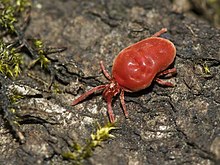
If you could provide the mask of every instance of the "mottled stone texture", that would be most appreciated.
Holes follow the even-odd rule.
[[[169,1],[159,0],[57,0],[49,1],[39,0],[33,2],[31,21],[26,31],[26,36],[40,37],[50,46],[67,46],[67,51],[57,54],[50,54],[56,73],[55,80],[62,90],[62,93],[52,94],[44,90],[45,84],[25,78],[20,80],[21,84],[39,90],[31,95],[37,95],[23,100],[21,113],[43,119],[48,122],[25,122],[21,127],[27,143],[19,144],[5,126],[1,117],[0,164],[72,164],[71,160],[63,160],[60,154],[68,149],[73,141],[83,144],[95,129],[95,122],[106,123],[108,119],[106,111],[106,104],[100,95],[94,95],[79,105],[72,107],[71,102],[81,93],[106,81],[104,77],[100,72],[99,61],[103,60],[107,69],[111,71],[112,62],[119,51],[129,45],[147,37],[165,27],[169,30],[162,37],[169,39],[177,46],[177,56],[174,64],[179,74],[169,80],[177,85],[173,88],[165,88],[154,84],[147,89],[136,93],[125,94],[125,99],[130,118],[125,119],[118,99],[113,100],[113,107],[117,120],[116,126],[120,129],[112,131],[115,138],[104,142],[102,146],[95,149],[93,156],[85,160],[83,164],[99,165],[138,165],[159,164],[164,165],[187,164],[213,165],[220,160],[220,56],[220,31],[212,27],[207,23],[192,17],[185,17],[183,13],[178,13]],[[30,71],[46,82],[50,83],[50,75],[36,67]],[[210,73],[206,72],[205,68],[209,69]]]

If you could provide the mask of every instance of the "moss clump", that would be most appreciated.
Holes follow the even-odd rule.
[[[17,77],[21,71],[21,66],[23,63],[23,54],[21,54],[19,47],[22,47],[20,43],[18,46],[18,42],[16,38],[15,37],[16,41],[8,41],[9,38],[13,39],[15,36],[19,38],[18,34],[20,34],[20,33],[16,27],[16,23],[20,22],[18,20],[22,18],[25,12],[24,11],[31,7],[31,1],[29,0],[1,0],[0,3],[0,31],[1,29],[0,35],[2,38],[0,41],[0,73],[7,76],[12,77]],[[10,34],[9,35],[6,39],[6,34]]]
[[[13,77],[17,77],[21,71],[21,66],[23,62],[23,58],[22,54],[20,54],[16,48],[11,44],[5,44],[1,39],[0,41],[0,72],[5,75],[8,76]]]
[[[211,74],[211,72],[209,67],[206,62],[205,64],[204,62],[203,67],[205,74]]]
[[[61,155],[66,159],[72,159],[74,162],[74,164],[81,164],[83,160],[91,156],[92,155],[92,151],[98,146],[100,146],[102,142],[109,139],[114,137],[114,135],[110,134],[110,131],[114,129],[116,129],[117,128],[112,125],[114,124],[109,123],[102,127],[98,124],[98,128],[95,133],[92,133],[90,138],[86,140],[88,141],[87,142],[85,146],[81,146],[80,144],[76,143],[73,144],[72,147],[75,150],[72,152],[66,152]]]
[[[31,1],[29,0],[1,0],[0,5],[1,5],[0,12],[0,27],[1,27],[8,32],[10,32],[14,33],[16,31],[15,24],[15,23],[19,21],[17,20],[22,14],[24,10],[31,6]]]
[[[52,62],[46,57],[46,53],[47,54],[49,53],[45,51],[44,45],[43,41],[39,39],[35,39],[34,41],[34,45],[36,52],[37,50],[38,58],[34,60],[30,63],[29,68],[33,66],[37,63],[40,63],[41,67],[42,68],[47,69],[49,64]]]

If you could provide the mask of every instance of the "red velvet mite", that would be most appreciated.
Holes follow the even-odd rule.
[[[134,92],[139,91],[146,88],[150,86],[153,81],[155,81],[159,84],[166,86],[174,87],[174,85],[159,78],[161,76],[170,77],[176,73],[176,68],[167,69],[173,62],[175,58],[176,54],[176,49],[173,43],[165,38],[157,37],[168,30],[166,28],[162,28],[159,32],[155,33],[153,36],[140,41],[122,50],[114,60],[112,70],[112,76],[109,75],[104,66],[102,60],[100,63],[101,68],[105,76],[109,80],[109,84],[102,85],[95,87],[83,94],[78,98],[74,100],[72,106],[77,104],[93,93],[97,91],[103,90],[103,97],[107,103],[107,108],[110,121],[112,124],[115,120],[111,104],[113,97],[120,93],[120,99],[123,110],[126,117],[128,117],[128,113],[126,109],[124,98],[124,91],[129,92]]]

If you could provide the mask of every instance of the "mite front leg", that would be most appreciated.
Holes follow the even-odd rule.
[[[100,66],[103,73],[108,80],[111,80],[111,77],[107,71],[104,66],[103,61],[100,61]]]
[[[79,97],[73,101],[72,106],[76,105],[77,104],[87,98],[87,97],[95,92],[103,89],[106,88],[106,85],[101,85],[96,87],[95,87],[88,91],[83,94]]]

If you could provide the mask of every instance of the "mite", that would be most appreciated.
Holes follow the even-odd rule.
[[[124,114],[127,119],[128,113],[126,109],[124,98],[124,92],[136,92],[146,88],[150,86],[153,81],[164,86],[174,87],[174,85],[159,78],[162,76],[167,78],[173,76],[176,72],[176,68],[167,69],[173,62],[175,58],[176,54],[176,49],[173,43],[166,39],[159,37],[161,34],[166,32],[168,30],[166,28],[162,28],[161,30],[150,37],[140,41],[122,50],[114,60],[112,70],[112,76],[108,73],[104,66],[102,60],[100,63],[101,69],[104,75],[109,81],[109,83],[95,87],[80,96],[80,97],[73,101],[72,105],[75,105],[85,99],[90,95],[98,91],[103,90],[103,97],[107,103],[107,110],[111,124],[115,121],[115,117],[111,105],[113,97],[120,93],[120,99]]]

